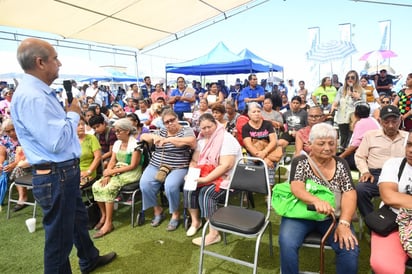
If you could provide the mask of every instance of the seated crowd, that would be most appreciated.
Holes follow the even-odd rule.
[[[320,85],[310,94],[303,81],[299,81],[299,88],[293,87],[293,80],[288,81],[288,85],[263,82],[258,86],[256,74],[250,74],[243,87],[238,79],[232,88],[227,88],[222,82],[210,83],[205,90],[195,80],[190,90],[182,76],[177,79],[177,88],[164,90],[162,84],[152,85],[146,78],[144,88],[133,84],[127,92],[113,97],[110,107],[104,106],[106,98],[98,92],[83,96],[83,117],[79,122],[77,131],[82,150],[80,161],[81,175],[80,187],[90,186],[101,213],[94,238],[99,238],[113,231],[113,212],[115,203],[123,186],[140,180],[143,210],[153,209],[152,227],[158,227],[166,217],[166,211],[158,203],[157,193],[164,191],[168,200],[170,219],[165,230],[174,232],[180,224],[181,192],[189,167],[198,167],[202,171],[195,191],[183,190],[183,203],[191,218],[191,225],[186,234],[190,237],[194,236],[202,226],[202,218],[209,219],[217,209],[219,200],[224,196],[231,172],[242,153],[263,159],[268,167],[270,183],[275,185],[275,171],[288,145],[295,145],[291,166],[290,179],[292,194],[307,204],[314,205],[318,212],[328,214],[334,212],[339,220],[328,241],[336,253],[336,273],[357,273],[359,249],[352,221],[356,209],[364,217],[374,210],[373,198],[379,197],[396,211],[400,208],[412,208],[411,198],[405,194],[405,181],[411,169],[412,137],[407,133],[412,127],[412,110],[410,106],[412,95],[412,74],[408,75],[405,88],[398,92],[393,102],[390,94],[378,94],[379,84],[351,69],[345,76],[345,83],[340,83],[337,76],[323,78]],[[298,251],[306,235],[312,231],[325,232],[331,220],[312,221],[282,217],[279,236],[281,273],[299,273]],[[397,231],[384,238],[372,232],[371,243],[372,248],[371,265],[374,273],[403,273],[408,256],[402,248]],[[0,168],[15,177],[25,175],[29,169],[15,133],[11,118],[3,115],[3,135],[0,141]],[[341,193],[342,199],[339,208],[335,208],[306,191],[305,184],[307,178]],[[137,141],[146,141],[153,149],[148,167],[143,168],[142,151]],[[399,170],[400,159],[407,155],[408,169],[399,180],[390,169]],[[204,244],[209,245],[222,241],[219,233],[210,228]],[[19,189],[19,202],[27,201],[26,189]],[[359,182],[355,185],[350,171],[359,171]],[[22,209],[25,205],[17,202],[14,211]],[[398,266],[397,270],[392,269],[392,263],[386,263],[388,258]],[[6,99],[13,94],[8,90],[2,94]],[[191,241],[199,246],[202,239],[196,238]]]

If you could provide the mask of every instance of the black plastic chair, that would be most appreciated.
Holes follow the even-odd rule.
[[[230,191],[226,191],[225,205],[217,210],[210,219],[203,227],[200,254],[199,269],[198,273],[201,274],[203,267],[203,256],[208,255],[253,268],[253,273],[257,272],[258,253],[261,239],[265,231],[269,226],[269,242],[270,256],[273,256],[272,231],[271,223],[269,219],[270,215],[270,207],[271,195],[267,165],[262,159],[253,157],[244,157],[238,161],[232,174],[229,186]],[[209,225],[213,228],[224,233],[224,239],[226,244],[225,233],[233,234],[239,236],[249,238],[256,238],[255,250],[253,263],[210,251],[205,249],[205,238]],[[265,209],[261,211],[245,208],[230,202],[229,196],[232,191],[245,191],[259,193],[268,196]]]

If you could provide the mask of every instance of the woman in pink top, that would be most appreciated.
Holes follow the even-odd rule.
[[[362,140],[365,133],[370,130],[375,129],[379,129],[380,126],[377,120],[369,116],[370,112],[369,106],[365,104],[361,104],[356,106],[354,114],[356,119],[359,120],[355,123],[353,133],[350,142],[348,146],[339,156],[347,161],[351,170],[357,170],[356,165],[354,159],[354,155]]]
[[[167,100],[167,96],[165,92],[163,91],[162,86],[161,84],[156,84],[155,87],[155,91],[151,93],[151,97],[150,95],[151,101],[153,103],[155,103],[159,97],[162,97],[166,102]]]

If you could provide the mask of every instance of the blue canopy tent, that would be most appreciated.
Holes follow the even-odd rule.
[[[95,77],[90,77],[83,79],[79,80],[82,82],[89,82],[94,80],[112,82],[137,82],[137,77],[132,75],[127,75],[126,73],[110,68],[103,69],[108,72],[109,76]],[[143,79],[139,79],[139,81],[143,81]]]
[[[249,58],[243,58],[230,51],[223,42],[221,42],[208,53],[195,59],[188,61],[179,63],[167,64],[166,67],[166,73],[178,73],[186,75],[196,75],[200,76],[207,75],[236,74],[266,72],[274,70],[267,65],[261,62],[257,62]],[[276,67],[280,68],[282,67],[278,66]]]
[[[246,48],[244,49],[237,55],[243,59],[249,59],[253,61],[255,63],[261,64],[267,66],[268,66],[270,71],[278,72],[283,71],[283,67],[272,63],[267,61],[253,53],[248,49]]]

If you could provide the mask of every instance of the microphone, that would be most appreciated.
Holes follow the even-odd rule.
[[[70,80],[64,80],[63,83],[64,88],[66,91],[67,98],[69,106],[72,103],[73,99],[72,89],[72,85]]]

